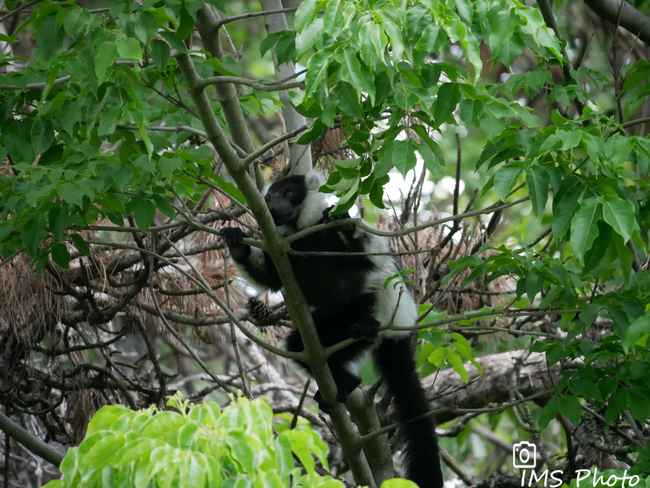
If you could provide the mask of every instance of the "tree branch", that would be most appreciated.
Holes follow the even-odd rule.
[[[255,80],[240,77],[228,76],[216,76],[203,79],[200,84],[204,87],[211,85],[215,85],[227,83],[249,86],[258,90],[268,92],[279,91],[294,88],[305,89],[305,83],[300,81],[294,82],[262,82]]]
[[[650,18],[640,12],[631,5],[623,0],[585,0],[585,4],[591,8],[596,14],[604,20],[616,25],[620,12],[620,20],[619,25],[627,30],[632,34],[639,37],[645,43],[650,45]]]
[[[58,467],[62,462],[64,455],[29,432],[13,421],[7,416],[0,412],[0,429],[31,452],[52,464]]]

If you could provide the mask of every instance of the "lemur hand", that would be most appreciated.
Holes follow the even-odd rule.
[[[321,222],[326,224],[327,223],[339,220],[351,218],[348,212],[342,213],[344,214],[330,215],[329,213],[334,207],[335,206],[331,206],[322,211],[322,215]]]
[[[226,227],[221,229],[220,233],[223,237],[227,244],[233,259],[238,262],[243,262],[248,256],[250,252],[250,246],[241,243],[244,237],[244,233],[240,228],[230,227]]]
[[[243,232],[240,228],[232,227],[226,227],[221,229],[220,233],[223,236],[227,243],[237,243],[242,242],[244,236]]]

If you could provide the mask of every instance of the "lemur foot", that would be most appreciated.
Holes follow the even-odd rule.
[[[330,415],[333,410],[330,404],[324,400],[320,392],[320,390],[318,390],[314,396],[314,400],[318,403],[319,409],[324,413]]]
[[[314,400],[318,403],[320,410],[324,413],[329,415],[333,410],[332,406],[327,402],[323,398],[319,389],[314,396]],[[339,387],[337,392],[336,399],[337,403],[346,403],[347,399],[351,392],[344,388]]]
[[[239,228],[233,227],[223,227],[220,232],[224,239],[229,243],[238,243],[243,241],[244,235],[243,231]]]
[[[352,324],[349,328],[349,333],[352,338],[357,339],[364,339],[369,341],[373,341],[377,338],[380,326],[380,324],[377,320],[371,319],[365,322],[356,322]]]

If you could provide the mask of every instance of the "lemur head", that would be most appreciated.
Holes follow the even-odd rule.
[[[323,175],[316,171],[311,171],[305,175],[294,175],[283,178],[270,185],[265,194],[265,200],[275,224],[279,227],[287,225],[297,230],[303,229],[315,224],[322,217],[322,212],[327,206],[326,195],[317,192],[318,188],[324,183]]]

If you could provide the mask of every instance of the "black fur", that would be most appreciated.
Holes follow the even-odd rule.
[[[411,350],[410,341],[408,337],[400,338],[384,338],[373,352],[374,366],[386,382],[396,404],[400,421],[405,422],[429,412],[428,402],[417,373],[416,366]],[[430,416],[423,419],[405,424],[403,428],[406,444],[404,451],[404,458],[405,470],[409,478],[422,488],[441,488],[444,484],[439,456],[439,452],[434,420]]]
[[[328,357],[328,363],[337,387],[337,401],[343,403],[349,395],[361,382],[359,374],[351,369],[350,365],[360,360],[367,351],[372,351],[375,367],[384,379],[393,395],[401,421],[405,422],[428,412],[426,395],[420,383],[407,334],[384,337],[378,336],[379,327],[390,322],[391,316],[377,316],[381,300],[396,298],[383,289],[384,274],[396,273],[400,269],[390,256],[371,259],[367,256],[300,256],[288,254],[296,278],[312,311],[312,317],[322,345],[327,348],[352,337],[360,340]],[[345,214],[331,217],[325,199],[308,191],[319,187],[304,176],[289,176],[271,185],[264,198],[275,223],[286,236],[310,226],[349,216]],[[443,488],[443,483],[434,420],[430,417],[404,424],[406,447],[404,451],[406,476],[424,488]],[[242,272],[257,284],[278,292],[283,287],[270,257],[266,252],[242,244],[243,233],[239,229],[227,228],[222,231],[233,258]],[[315,232],[290,244],[293,250],[307,252],[364,253],[377,242],[378,238],[357,230],[355,226],[351,225]],[[295,330],[287,337],[286,346],[289,351],[300,352],[305,349],[299,331]],[[317,392],[315,398],[325,413],[332,409]],[[408,294],[414,321],[418,311]],[[309,374],[309,367],[301,362],[301,367]]]

